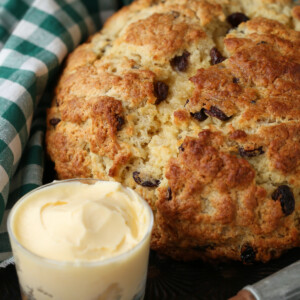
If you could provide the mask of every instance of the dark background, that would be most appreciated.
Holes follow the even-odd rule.
[[[288,252],[279,259],[270,262],[265,264],[259,263],[251,265],[244,265],[239,262],[218,263],[212,264],[204,263],[200,261],[186,263],[174,261],[166,257],[159,256],[155,252],[151,252],[149,266],[146,293],[145,300],[194,300],[198,299],[213,300],[220,300],[227,299],[232,296],[243,287],[247,285],[255,282],[300,259],[300,249],[296,248]],[[0,269],[0,300],[21,300],[16,273],[14,265],[11,265],[4,269]]]

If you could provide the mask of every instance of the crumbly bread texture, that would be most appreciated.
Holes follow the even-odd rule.
[[[234,259],[249,263],[253,261],[267,261],[278,256],[287,249],[300,246],[300,32],[300,6],[293,7],[291,0],[139,0],[110,17],[102,30],[76,49],[67,59],[47,119],[48,127],[46,137],[47,150],[55,166],[59,178],[90,177],[118,181],[134,189],[149,202],[156,217],[151,247],[176,259]]]

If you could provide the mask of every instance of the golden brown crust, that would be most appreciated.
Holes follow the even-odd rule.
[[[198,258],[243,260],[246,264],[255,260],[265,261],[278,256],[288,248],[300,246],[300,64],[299,8],[293,8],[290,0],[165,0],[139,0],[121,10],[110,18],[101,32],[96,34],[86,43],[78,47],[67,59],[51,107],[48,111],[46,140],[48,152],[54,162],[59,178],[90,177],[119,181],[135,190],[148,201],[154,211],[155,221],[151,244],[152,248],[175,258],[187,260]],[[234,28],[226,20],[231,14],[242,11],[250,20],[242,16],[243,22]]]
[[[48,143],[52,145],[51,149],[48,150],[51,157],[56,157],[60,164],[56,164],[56,170],[60,178],[71,178],[78,177],[87,178],[91,177],[91,173],[89,168],[90,162],[86,151],[82,150],[78,151],[78,147],[74,141],[70,137],[59,132],[57,132],[48,136]]]
[[[283,247],[288,243],[292,243],[297,247],[298,239],[298,231],[293,222],[293,218],[284,216],[279,202],[274,202],[266,190],[254,183],[255,171],[246,160],[230,153],[216,150],[226,142],[224,137],[220,137],[218,133],[205,130],[200,133],[198,138],[186,138],[183,144],[178,158],[173,158],[169,161],[166,174],[172,195],[171,200],[166,190],[161,193],[157,206],[158,223],[165,238],[175,248],[177,244],[183,247],[188,239],[192,248],[204,248],[200,251],[199,256],[206,256],[214,248],[215,255],[223,253],[227,255],[239,255],[241,249],[233,249],[232,244],[249,245],[255,249],[260,260],[268,260],[273,254],[266,251],[265,246],[273,248],[272,244],[276,238],[277,248]]]
[[[300,6],[297,6],[293,8],[292,12],[293,16],[295,19],[300,21]]]
[[[182,22],[176,22],[177,14],[172,13],[168,14],[158,14],[156,13],[147,18],[130,25],[127,30],[121,41],[132,45],[149,47],[149,53],[154,59],[171,58],[177,50],[186,48],[189,43],[194,42],[198,40],[206,35],[199,25],[189,24]]]

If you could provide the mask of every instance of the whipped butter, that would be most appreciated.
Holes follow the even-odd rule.
[[[13,209],[8,224],[11,242],[16,262],[20,284],[24,299],[32,296],[35,300],[44,299],[85,299],[89,300],[112,299],[142,299],[144,292],[148,260],[150,237],[153,221],[151,209],[139,195],[118,183],[89,179],[91,180],[76,180],[58,181],[29,193],[20,200]]]
[[[41,190],[20,205],[14,219],[13,230],[18,241],[26,248],[34,253],[46,258],[65,261],[73,261],[80,260],[85,261],[100,260],[116,256],[133,248],[145,235],[150,218],[145,206],[141,204],[137,194],[125,188],[120,183],[99,181],[92,185],[87,185],[79,183],[71,183],[63,185],[55,185],[45,190]]]

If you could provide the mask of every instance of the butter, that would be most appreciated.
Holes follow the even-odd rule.
[[[8,229],[16,265],[23,298],[30,297],[39,300],[49,299],[82,300],[118,299],[122,300],[143,299],[145,287],[153,216],[151,209],[141,197],[132,190],[124,187],[118,183],[90,179],[81,180],[74,180],[58,181],[38,189],[24,196],[12,209],[8,222]]]
[[[101,260],[116,256],[133,248],[143,237],[147,231],[150,217],[145,207],[138,199],[138,195],[127,189],[118,183],[99,181],[92,185],[86,185],[79,183],[74,183],[54,186],[45,190],[41,190],[20,205],[14,219],[13,230],[18,241],[27,249],[38,255],[46,258],[64,261],[84,261]]]

